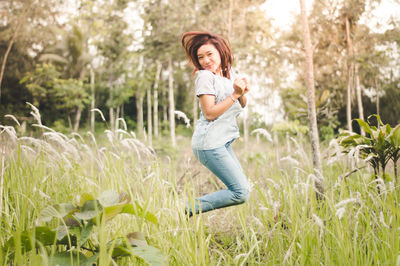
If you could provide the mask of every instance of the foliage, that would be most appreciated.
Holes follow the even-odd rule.
[[[387,165],[390,160],[394,163],[394,173],[397,183],[397,165],[400,155],[400,124],[393,128],[388,124],[383,124],[383,123],[378,115],[373,115],[378,120],[378,127],[372,125],[372,124],[357,118],[356,121],[368,136],[363,136],[359,134],[351,132],[344,132],[338,139],[340,145],[344,147],[346,153],[350,153],[363,159],[373,167],[376,178],[380,172],[385,181],[387,177],[385,171]],[[368,119],[372,117],[371,115]]]
[[[98,239],[102,236],[96,235],[99,231],[94,227],[99,226],[105,227],[105,222],[109,221],[119,214],[130,214],[140,216],[153,223],[157,223],[157,219],[153,214],[144,211],[142,207],[136,202],[132,204],[129,197],[126,193],[118,193],[114,191],[105,191],[98,198],[94,198],[91,194],[86,193],[81,195],[78,204],[62,203],[47,207],[40,212],[39,221],[44,222],[51,225],[45,226],[39,226],[22,232],[20,236],[14,236],[10,237],[3,248],[3,254],[8,254],[13,257],[16,248],[21,248],[23,252],[28,252],[34,249],[50,246],[56,246],[57,250],[52,255],[54,265],[70,265],[71,262],[79,261],[79,265],[91,265],[99,260],[101,248]],[[107,243],[107,252],[116,262],[120,257],[129,256],[139,257],[151,265],[162,265],[164,260],[162,255],[159,250],[149,245],[141,232],[128,233],[125,237],[114,238]],[[20,241],[21,246],[16,246],[17,241]]]
[[[251,133],[246,150],[242,141],[234,141],[234,150],[250,182],[251,196],[248,203],[195,216],[188,220],[184,213],[185,199],[194,200],[195,196],[215,191],[223,186],[212,174],[193,157],[189,138],[180,138],[180,149],[168,148],[169,142],[162,138],[158,141],[167,148],[147,156],[142,148],[146,147],[124,130],[100,132],[95,136],[88,134],[66,136],[42,126],[43,136],[13,135],[19,128],[18,123],[8,120],[13,126],[0,126],[0,165],[4,163],[1,173],[4,182],[0,193],[3,193],[0,216],[0,241],[3,246],[12,235],[15,240],[14,258],[0,249],[0,265],[53,265],[52,253],[67,249],[68,245],[48,245],[23,253],[21,242],[25,243],[25,232],[29,231],[28,238],[32,240],[37,227],[45,222],[38,222],[38,214],[51,206],[57,210],[57,202],[73,202],[73,206],[81,210],[84,197],[75,202],[76,196],[89,193],[93,195],[105,190],[125,191],[142,206],[145,211],[159,217],[156,224],[132,215],[120,214],[110,220],[94,224],[89,239],[100,243],[99,265],[112,265],[109,241],[136,231],[143,232],[149,245],[156,247],[166,256],[165,265],[286,265],[396,265],[400,248],[398,244],[398,235],[393,233],[393,228],[400,228],[398,187],[391,182],[379,184],[382,188],[380,195],[376,193],[375,183],[370,182],[370,174],[362,169],[344,182],[340,177],[349,170],[348,156],[339,156],[334,163],[324,164],[327,187],[323,206],[316,201],[307,138],[299,136],[288,138],[284,146],[279,140],[257,142]],[[142,265],[144,260],[132,256],[121,258],[115,265]],[[54,218],[43,226],[53,229],[63,225],[61,218]],[[88,259],[73,252],[59,257],[66,260],[65,264],[71,265],[71,258]],[[115,241],[114,246],[128,243],[127,237],[122,237],[122,242]],[[322,146],[323,155],[333,149]],[[78,230],[71,229],[69,235],[78,235]],[[39,233],[46,230],[39,229],[35,239],[40,238]],[[81,251],[91,256],[91,251]],[[75,259],[73,265],[80,263]]]
[[[309,132],[309,128],[307,126],[301,125],[299,120],[294,120],[296,121],[285,121],[279,122],[274,124],[271,131],[275,133],[286,135],[286,133],[288,133],[292,135],[303,134],[305,134]]]

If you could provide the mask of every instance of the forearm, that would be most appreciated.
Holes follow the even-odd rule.
[[[238,98],[239,101],[243,109],[247,104],[247,98],[244,93],[242,96]]]
[[[200,102],[204,116],[208,121],[212,121],[220,116],[225,112],[237,101],[240,96],[234,93],[222,101],[216,104],[215,103],[215,96],[208,95],[204,95],[200,96]]]

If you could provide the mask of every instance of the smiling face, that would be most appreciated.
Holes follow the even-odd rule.
[[[221,72],[221,59],[220,54],[214,45],[209,43],[203,45],[198,49],[197,54],[198,61],[202,69],[208,70],[218,75],[222,75]]]

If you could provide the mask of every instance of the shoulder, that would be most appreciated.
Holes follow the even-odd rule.
[[[199,70],[196,72],[195,79],[196,81],[203,80],[213,80],[215,75],[211,71],[207,70]]]

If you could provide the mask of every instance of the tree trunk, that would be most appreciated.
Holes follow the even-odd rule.
[[[163,127],[161,128],[165,129],[166,129],[166,128],[168,124],[168,108],[166,104],[163,104],[163,108],[162,106],[163,112]],[[162,98],[165,99],[166,99],[166,88],[164,87],[162,91]]]
[[[83,107],[79,106],[78,105],[75,117],[75,121],[73,129],[74,132],[77,132],[79,128],[80,120],[81,118],[82,108]]]
[[[136,100],[137,116],[137,128],[138,136],[142,137],[144,136],[144,132],[143,113],[143,103],[144,97],[142,93],[138,93],[136,96]]]
[[[155,138],[158,138],[159,137],[159,133],[158,114],[158,91],[159,83],[162,67],[162,65],[160,61],[156,61],[157,67],[153,93],[153,99],[154,103],[153,107],[154,127],[154,134]]]
[[[174,147],[176,147],[175,128],[175,111],[174,100],[173,81],[174,83],[173,76],[173,72],[172,59],[173,58],[169,57],[168,62],[169,83],[169,89],[168,93],[169,103],[169,123],[170,133],[172,145]]]
[[[147,125],[148,145],[151,146],[152,146],[152,112],[151,95],[151,91],[150,87],[148,87],[147,92]]]
[[[90,124],[91,132],[94,133],[95,129],[95,113],[92,111],[95,107],[95,76],[94,71],[92,66],[90,69],[90,74],[91,92],[91,105],[90,120]]]
[[[109,91],[110,89],[109,98],[110,104],[109,113],[109,117],[111,130],[114,130],[115,128],[114,110],[113,105],[113,87],[110,82],[111,78],[110,76],[109,83]]]
[[[116,124],[115,129],[118,129],[119,127],[119,122],[118,118],[120,118],[120,106],[117,106],[116,109],[116,113],[115,118]]]
[[[5,68],[7,62],[8,56],[14,43],[16,38],[23,23],[24,20],[25,22],[27,12],[31,11],[31,8],[34,1],[30,1],[29,5],[23,13],[22,13],[18,19],[17,25],[13,34],[7,47],[7,49],[4,55],[2,62],[0,73],[0,105],[1,103],[1,89],[2,81],[4,76]]]
[[[353,132],[352,128],[351,103],[352,99],[352,95],[353,71],[353,65],[352,61],[353,59],[352,46],[352,42],[350,34],[350,26],[348,17],[346,17],[345,20],[346,30],[347,52],[347,64],[346,62],[347,70],[347,74],[346,81],[347,85],[346,88],[347,92],[346,107],[346,114],[348,130]]]
[[[306,12],[305,0],[299,0],[300,2],[302,25],[303,23],[303,39],[305,51],[305,79],[307,90],[307,95],[308,115],[310,132],[311,144],[312,155],[313,161],[313,165],[316,178],[315,183],[317,199],[321,199],[324,192],[324,179],[323,179],[321,162],[319,144],[319,137],[318,132],[316,115],[315,98],[315,90],[313,68],[313,54],[307,15]]]
[[[359,118],[362,120],[364,120],[364,115],[362,99],[362,95],[359,76],[358,70],[359,66],[358,64],[355,64],[355,72],[356,86],[357,100],[358,106]],[[362,137],[363,136],[365,136],[365,133],[363,129],[361,128],[360,128]]]
[[[379,97],[380,91],[380,86],[379,86],[377,78],[375,76],[375,80],[376,94],[376,114],[380,116],[380,95]]]

